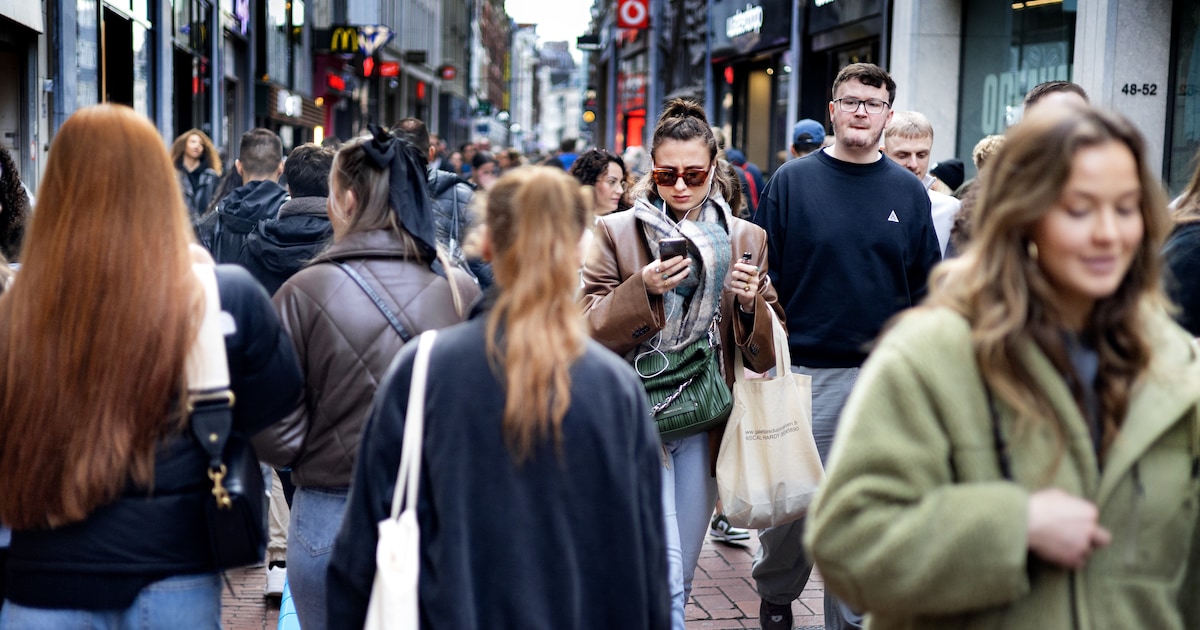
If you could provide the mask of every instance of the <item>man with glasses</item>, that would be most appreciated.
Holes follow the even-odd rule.
[[[821,459],[825,462],[835,435],[837,419],[866,356],[866,349],[892,315],[923,298],[930,269],[940,260],[940,249],[931,220],[929,199],[920,181],[880,152],[881,135],[891,116],[897,87],[886,71],[872,64],[855,63],[841,69],[834,82],[829,112],[835,136],[834,145],[782,165],[766,186],[755,222],[767,230],[769,274],[786,312],[793,371],[813,376],[813,433]],[[803,550],[803,520],[759,531],[761,546],[751,570],[760,596],[760,621],[764,630],[792,628],[791,602],[801,595],[813,567]],[[827,630],[861,627],[862,618],[826,593],[825,618]]]

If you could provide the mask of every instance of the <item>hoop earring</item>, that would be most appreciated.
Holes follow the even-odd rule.
[[[1036,243],[1032,241],[1028,241],[1026,247],[1027,253],[1029,257],[1032,261],[1037,262],[1039,257],[1039,252]]]

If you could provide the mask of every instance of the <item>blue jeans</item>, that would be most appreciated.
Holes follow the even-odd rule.
[[[708,530],[716,499],[716,479],[711,476],[707,432],[664,443],[665,457],[662,479],[662,490],[669,574],[669,588],[672,599],[672,630],[685,630],[685,607],[690,595],[693,577],[705,536]]]
[[[185,628],[220,630],[221,599],[220,593],[221,581],[217,573],[170,577],[150,584],[141,590],[131,606],[123,610],[104,610],[44,609],[21,606],[6,600],[0,610],[0,630],[55,630],[71,628],[85,628],[91,630],[149,630]]]
[[[327,571],[334,542],[341,525],[348,498],[348,489],[303,487],[297,487],[291,512],[287,550],[287,568],[288,582],[301,626],[305,630],[322,630],[327,627]]]

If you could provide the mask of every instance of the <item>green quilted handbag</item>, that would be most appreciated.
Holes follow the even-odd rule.
[[[636,366],[640,374],[654,374],[643,379],[657,429],[664,441],[676,440],[706,431],[725,422],[733,409],[731,392],[720,372],[719,357],[712,339],[717,332],[711,328],[710,333],[676,352],[656,352],[641,356]]]

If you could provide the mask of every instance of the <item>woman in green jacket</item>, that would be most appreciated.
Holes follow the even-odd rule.
[[[975,219],[976,235],[964,255],[935,271],[928,303],[901,316],[872,353],[846,406],[832,452],[826,485],[812,508],[806,542],[830,590],[868,614],[868,628],[1200,629],[1200,545],[1197,522],[1200,485],[1200,362],[1193,339],[1166,316],[1157,253],[1169,226],[1161,187],[1146,165],[1143,139],[1126,119],[1093,108],[1044,112],[1010,130],[1007,144],[989,164]]]

